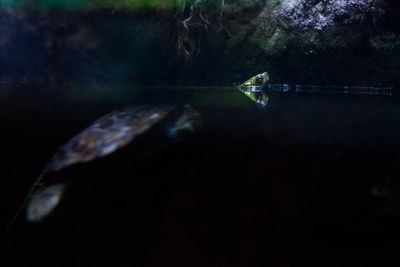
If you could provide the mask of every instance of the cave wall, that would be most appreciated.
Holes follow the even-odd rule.
[[[69,9],[57,7],[45,8],[34,5],[4,7],[0,9],[0,71],[4,77],[37,76],[49,79],[95,79],[147,83],[187,83],[194,82],[202,84],[225,83],[240,81],[257,72],[268,71],[273,82],[313,83],[319,84],[398,85],[400,72],[400,38],[398,2],[390,0],[246,0],[231,1],[190,0],[184,1],[172,1],[176,5],[159,7],[155,5],[145,9],[107,6],[99,8],[77,8]],[[191,16],[191,21],[183,27],[183,22]]]
[[[0,63],[0,72],[7,77],[33,76],[59,80],[80,79],[99,79],[119,81],[129,81],[136,80],[145,81],[154,77],[151,73],[158,73],[161,80],[167,75],[160,73],[159,67],[166,64],[168,54],[167,49],[170,44],[168,36],[171,26],[167,23],[168,19],[157,14],[124,12],[120,11],[113,12],[107,9],[83,11],[57,9],[43,10],[34,9],[30,10],[16,10],[0,11]]]
[[[256,16],[241,24],[235,25],[236,21],[231,22],[233,37],[226,42],[229,55],[236,64],[235,74],[241,71],[248,73],[265,69],[269,71],[273,80],[280,82],[286,81],[300,83],[333,84],[371,84],[380,85],[399,84],[399,34],[388,15],[394,17],[395,9],[389,10],[390,6],[383,2],[368,0],[315,1],[307,0],[287,0],[285,1],[270,1],[260,9]]]

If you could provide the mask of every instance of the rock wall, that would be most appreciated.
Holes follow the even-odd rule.
[[[316,1],[312,0],[287,0],[271,2],[262,7],[257,15],[246,23],[237,26],[231,24],[233,37],[226,42],[230,55],[238,65],[235,73],[240,70],[250,72],[254,69],[258,70],[265,69],[271,73],[272,80],[281,82],[285,81],[300,83],[337,84],[398,84],[399,78],[399,57],[400,49],[398,45],[399,35],[391,23],[385,22],[387,9],[384,2],[365,0]]]
[[[398,85],[400,72],[400,29],[398,3],[392,0],[241,0],[235,1],[188,0],[184,1],[172,1],[175,5],[158,7],[154,5],[146,9],[114,7],[110,6],[90,9],[41,8],[32,4],[24,7],[0,8],[0,70],[3,76],[41,76],[50,79],[104,79],[120,81],[151,83],[185,83],[194,82],[204,84],[240,81],[257,72],[269,71],[272,82],[281,82],[329,84],[380,85]]]

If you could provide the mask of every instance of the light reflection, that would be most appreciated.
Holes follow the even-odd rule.
[[[263,108],[267,106],[269,98],[263,90],[256,91],[252,91],[238,90],[240,91],[246,96],[254,102]]]

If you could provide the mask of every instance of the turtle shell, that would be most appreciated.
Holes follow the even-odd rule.
[[[147,131],[154,125],[164,119],[167,115],[174,107],[172,106],[129,106],[106,115],[97,120],[84,130],[65,144],[59,150],[50,161],[43,172],[45,173],[58,171],[73,164],[87,162],[106,156],[127,145],[137,137]]]

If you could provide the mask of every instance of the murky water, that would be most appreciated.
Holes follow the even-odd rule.
[[[121,151],[106,158],[63,171],[59,176],[71,181],[64,201],[49,220],[39,225],[27,225],[19,221],[7,236],[7,245],[14,251],[10,255],[15,264],[22,266],[39,263],[43,266],[69,266],[101,260],[104,264],[154,266],[165,265],[186,266],[201,262],[213,262],[217,265],[246,265],[257,262],[307,263],[332,257],[371,260],[396,247],[394,241],[400,237],[398,226],[400,219],[400,153],[400,107],[398,99],[388,96],[270,92],[268,107],[261,109],[238,91],[211,89],[141,89],[102,85],[79,86],[71,84],[53,94],[51,89],[37,95],[33,87],[23,86],[17,91],[4,87],[0,96],[2,183],[0,194],[3,227],[16,210],[39,173],[58,147],[97,118],[117,108],[130,104],[189,103],[201,113],[204,125],[195,132],[186,134],[177,139],[170,139],[157,127]],[[53,244],[62,244],[69,249],[63,250]],[[126,240],[131,246],[122,245]]]

